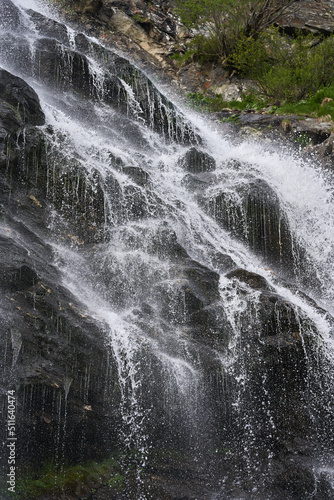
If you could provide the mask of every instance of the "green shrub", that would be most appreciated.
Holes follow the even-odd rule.
[[[286,8],[292,4],[294,0],[176,0],[176,13],[180,16],[183,23],[190,28],[194,28],[199,31],[194,40],[197,55],[201,58],[205,57],[211,60],[217,60],[229,56],[233,51],[237,42],[242,35],[248,36],[252,33],[257,35],[273,24]]]
[[[311,34],[306,36],[300,35],[294,38],[280,34],[278,28],[271,28],[257,37],[240,36],[230,61],[240,74],[253,79],[257,82],[262,95],[280,103],[285,102],[297,102],[316,93],[322,87],[329,85],[334,80],[334,37],[330,36],[324,40],[319,40]]]

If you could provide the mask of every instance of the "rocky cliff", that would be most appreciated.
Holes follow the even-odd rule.
[[[238,78],[232,70],[219,63],[207,63],[193,62],[191,58],[183,62],[181,66],[170,56],[187,50],[187,43],[192,39],[194,34],[182,24],[175,14],[175,2],[171,1],[154,2],[136,1],[127,2],[107,0],[91,1],[86,0],[72,3],[63,2],[63,15],[71,22],[85,25],[85,29],[101,38],[106,43],[121,50],[138,65],[162,81],[166,80],[178,90],[181,96],[185,96],[188,92],[200,92],[222,96],[225,101],[241,99],[243,93],[253,86],[252,82]],[[234,132],[253,140],[263,139],[264,135],[269,139],[274,128],[277,132],[274,139],[280,142],[282,138],[294,146],[300,137],[306,137],[310,144],[306,153],[320,157],[322,162],[331,168],[333,164],[333,149],[332,120],[326,123],[312,118],[301,121],[298,117],[290,116],[277,117],[269,115],[251,115],[228,110],[213,117],[218,121],[240,116],[238,127],[234,127]],[[334,32],[334,4],[329,0],[297,0],[277,21],[284,33],[291,34],[299,32],[316,34],[327,36]]]

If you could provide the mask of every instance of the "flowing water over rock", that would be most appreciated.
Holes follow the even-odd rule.
[[[195,117],[186,117],[134,66],[96,41],[45,15],[45,7],[6,0],[1,5],[0,85],[1,249],[0,272],[1,342],[3,414],[6,421],[9,390],[16,393],[16,488],[20,498],[211,499],[333,499],[333,352],[333,188],[326,174],[290,155],[248,144],[235,145]],[[108,459],[108,468],[101,468],[99,481],[82,472],[77,481],[68,480],[68,469]],[[8,473],[8,449],[2,451],[2,477]],[[57,471],[47,490],[45,474]],[[1,430],[3,442],[9,437],[5,421]],[[12,498],[5,483],[3,497]]]

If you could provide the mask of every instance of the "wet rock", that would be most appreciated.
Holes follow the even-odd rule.
[[[182,159],[179,162],[180,166],[192,173],[196,173],[209,172],[215,170],[216,166],[215,160],[209,154],[199,150],[193,147],[193,148],[189,149]]]
[[[43,36],[53,38],[64,44],[68,44],[69,40],[68,36],[68,32],[65,26],[57,21],[46,17],[42,14],[30,9],[27,11],[34,23],[39,33]]]
[[[265,181],[259,179],[251,181],[247,184],[241,184],[232,192],[226,191],[205,202],[208,210],[222,226],[249,244],[251,248],[279,266],[284,265],[293,265],[293,247],[289,227],[286,219],[281,210],[279,201],[276,194]]]
[[[260,338],[265,344],[280,347],[286,347],[293,346],[297,344],[302,348],[303,334],[301,327],[301,323],[298,314],[298,310],[289,302],[282,297],[276,294],[268,292],[262,292],[260,299],[261,306],[259,313],[259,320],[261,327]]]
[[[5,30],[15,30],[20,26],[21,22],[21,15],[19,9],[9,0],[2,0],[0,7],[0,27]]]
[[[191,191],[195,192],[198,191],[202,191],[215,182],[216,178],[215,174],[206,173],[208,172],[204,172],[199,174],[189,174],[185,176],[182,180],[182,185],[186,187]]]
[[[218,289],[219,277],[218,273],[212,271],[206,267],[191,259],[188,256],[179,261],[173,272],[173,279],[157,284],[155,293],[159,297],[159,303],[164,305],[161,311],[162,316],[173,322],[186,325],[198,325],[200,332],[202,337],[208,329],[208,323],[213,323],[212,319],[214,316],[213,311],[209,312],[209,308],[204,311],[204,309],[216,302],[219,298],[219,293]],[[207,328],[201,329],[201,325],[207,324]],[[199,334],[193,331],[192,335]]]
[[[331,165],[334,161],[334,156],[333,158],[334,150],[334,134],[332,133],[331,132],[330,136],[321,143],[315,146],[308,148],[308,151],[312,153],[317,153],[315,154],[326,161],[330,160]]]
[[[4,69],[0,69],[0,102],[5,104],[5,111],[0,110],[1,114],[2,120],[8,119],[9,123],[12,119],[22,124],[39,125],[43,125],[45,121],[45,117],[40,105],[39,99],[35,91],[22,79],[13,75]],[[8,105],[11,107],[12,111],[11,116],[9,110]],[[12,131],[10,128],[8,131]]]
[[[211,257],[212,265],[220,272],[225,273],[237,267],[237,266],[233,260],[232,257],[227,254],[219,253],[214,252],[212,256]]]
[[[266,129],[269,127],[278,127],[288,118],[285,116],[281,116],[269,114],[246,113],[244,114],[240,114],[239,121],[242,126],[249,126],[258,128],[262,129]]]
[[[170,258],[173,261],[178,261],[189,257],[186,251],[178,241],[176,234],[171,228],[169,228],[167,223],[160,225],[155,235],[152,239],[151,252],[154,254],[158,255],[160,259]]]
[[[277,481],[280,488],[284,491],[297,497],[302,498],[312,497],[314,492],[315,486],[314,476],[311,470],[305,467],[294,465],[290,469],[286,470],[279,480]]]
[[[6,263],[0,262],[0,286],[4,289],[10,291],[25,290],[34,286],[38,281],[38,277],[35,271],[25,264],[21,265],[19,268],[13,267],[12,263]],[[6,246],[3,241],[0,240],[1,248],[5,250]],[[10,251],[13,251],[13,245],[11,245]]]
[[[25,38],[22,37],[20,33],[12,33],[0,32],[0,54],[4,65],[12,68],[22,75],[31,76],[31,68],[32,64],[31,59],[31,49],[29,41]]]
[[[319,120],[311,118],[307,118],[304,120],[300,120],[293,129],[293,133],[296,140],[300,138],[307,137],[312,144],[316,145],[321,143],[328,139],[332,131],[333,127],[333,122],[319,122]]]
[[[140,186],[144,187],[149,185],[150,181],[150,177],[148,173],[144,170],[138,167],[128,166],[122,167],[122,171],[128,175],[134,182]]]
[[[265,278],[255,273],[242,269],[237,269],[225,275],[228,279],[235,278],[242,282],[248,284],[251,288],[255,289],[270,290],[270,287],[268,283]]]
[[[111,389],[110,382],[100,385],[106,374],[114,371],[106,355],[103,329],[87,316],[75,299],[62,285],[59,272],[53,264],[54,256],[51,248],[29,228],[25,224],[33,225],[34,207],[13,215],[15,205],[5,208],[1,197],[2,215],[6,217],[1,226],[0,288],[2,292],[1,299],[1,352],[8,352],[3,362],[3,381],[7,390],[12,387],[16,388],[17,403],[21,409],[17,416],[18,437],[21,441],[20,450],[20,460],[38,469],[42,461],[57,457],[57,443],[62,439],[64,452],[71,461],[87,459],[87,451],[77,446],[78,441],[95,443],[90,449],[91,456],[100,457],[104,439],[100,440],[99,431],[102,420],[110,423],[110,441],[116,442],[115,427],[118,418],[116,413],[105,405],[99,394],[112,395],[117,399],[117,389]],[[46,230],[45,214],[38,221],[38,232]],[[100,364],[93,363],[96,353],[100,352]],[[89,406],[93,411],[85,410]]]
[[[210,270],[206,267],[190,259],[186,259],[184,263],[183,273],[190,279],[194,286],[198,287],[201,291],[201,294],[206,297],[206,300],[210,303],[218,299],[219,297],[218,287],[219,279],[219,275],[215,272]]]
[[[67,48],[63,47],[57,40],[49,38],[40,38],[35,42],[34,74],[52,88],[65,89],[71,88],[83,93],[89,95],[91,90],[94,94],[94,88],[88,62],[86,56]],[[69,59],[71,63],[68,64]]]

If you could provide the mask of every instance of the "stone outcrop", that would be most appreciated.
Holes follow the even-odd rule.
[[[134,0],[130,2],[119,0],[101,0],[95,1],[79,0],[69,5],[67,14],[72,21],[79,22],[84,18],[86,22],[86,27],[101,36],[107,42],[117,46],[123,51],[127,50],[137,61],[142,66],[149,65],[157,71],[163,68],[165,74],[175,77],[175,69],[169,56],[174,52],[176,45],[183,46],[190,34],[186,28],[182,25],[173,11],[174,5],[172,1],[161,1],[153,3],[143,0]]]
[[[333,2],[330,0],[299,0],[298,2],[294,2],[291,9],[286,12],[278,21],[280,27],[289,34],[299,31],[309,32],[328,35],[334,32],[334,15]]]
[[[249,181],[236,186],[232,192],[228,189],[224,192],[207,197],[203,202],[207,210],[220,224],[234,235],[246,242],[253,251],[260,254],[269,262],[279,267],[289,267],[293,270],[293,249],[294,245],[287,220],[281,210],[278,197],[265,181],[258,179],[250,179]]]

